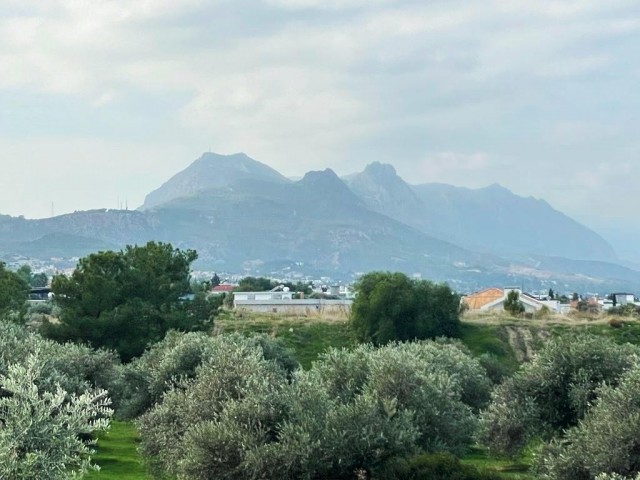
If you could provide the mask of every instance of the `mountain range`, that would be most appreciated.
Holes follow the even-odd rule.
[[[152,240],[167,241],[178,247],[197,249],[199,268],[239,273],[268,274],[297,271],[343,279],[374,269],[397,270],[440,281],[446,281],[465,291],[483,286],[527,283],[532,288],[552,287],[583,291],[640,288],[639,273],[618,263],[613,248],[595,232],[558,211],[543,200],[521,197],[498,185],[475,190],[441,184],[410,185],[401,178],[390,164],[372,163],[361,172],[340,178],[331,169],[309,172],[298,182],[288,179],[275,170],[243,154],[225,155],[207,153],[148,195],[139,210],[91,210],[39,220],[0,216],[0,259],[20,255],[32,258],[77,257],[96,251]]]

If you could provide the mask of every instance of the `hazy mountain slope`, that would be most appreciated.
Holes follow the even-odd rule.
[[[0,259],[21,255],[43,259],[83,256],[92,251],[121,248],[127,244],[140,244],[150,240],[171,242],[175,247],[196,249],[200,255],[195,268],[264,274],[283,272],[286,267],[316,275],[320,272],[335,278],[351,278],[351,273],[382,269],[422,274],[424,278],[447,281],[455,288],[465,292],[489,285],[523,284],[530,288],[565,288],[569,291],[610,291],[614,289],[640,289],[640,273],[612,263],[561,259],[579,254],[591,259],[613,255],[609,246],[589,230],[551,208],[546,202],[519,197],[498,186],[475,190],[433,184],[410,187],[388,165],[374,164],[343,182],[330,170],[311,172],[295,183],[243,155],[229,157],[207,154],[182,173],[187,178],[201,178],[195,191],[181,180],[157,189],[157,198],[181,195],[141,211],[93,210],[39,220],[0,216]],[[462,246],[442,239],[454,239]],[[468,245],[484,253],[475,253]]]
[[[243,179],[259,179],[288,184],[289,180],[270,167],[254,160],[243,153],[239,153],[231,155],[221,155],[209,152],[204,154],[184,170],[175,175],[160,187],[146,196],[142,209],[148,209],[178,198],[191,196],[208,189],[226,186]]]
[[[46,219],[34,220],[4,216],[0,216],[0,251],[5,254],[22,255],[38,258],[81,256],[94,251],[119,248],[127,244],[142,243],[160,236],[158,221],[151,215],[147,215],[140,212],[121,210],[92,210],[77,212]]]
[[[431,228],[432,234],[469,248],[505,256],[516,254],[533,254],[590,260],[615,260],[616,256],[611,246],[598,234],[551,207],[545,200],[517,196],[505,188],[495,184],[485,188],[475,190],[440,184],[425,184],[412,187],[427,208],[426,222]]]
[[[592,260],[615,260],[616,256],[611,246],[598,234],[551,207],[548,203],[542,200],[521,197],[496,184],[489,187],[476,190],[441,184],[427,184],[411,186],[398,176],[392,166],[374,163],[366,167],[363,172],[344,178],[352,191],[358,195],[368,207],[380,213],[393,217],[426,233],[469,249],[504,256],[519,254],[533,254]]]
[[[232,187],[213,189],[195,196],[178,199],[152,210],[165,223],[173,225],[173,234],[181,238],[189,237],[205,262],[238,268],[248,264],[288,260],[302,261],[317,269],[332,271],[366,271],[370,269],[393,269],[411,272],[431,270],[436,278],[446,278],[455,262],[473,261],[475,255],[453,245],[430,237],[414,229],[368,209],[330,169],[322,172],[310,172],[300,181],[289,184],[278,184],[253,180],[236,182]]]
[[[398,176],[393,166],[374,162],[366,167],[363,172],[342,178],[352,191],[362,199],[366,206],[375,211],[386,215],[410,225],[423,229],[423,218],[425,210],[425,206],[410,186]]]

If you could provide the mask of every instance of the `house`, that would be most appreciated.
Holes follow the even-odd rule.
[[[541,310],[544,306],[554,313],[560,313],[561,309],[559,300],[539,300],[530,295],[522,292],[519,288],[513,287],[506,287],[502,289],[498,288],[489,288],[464,297],[462,300],[468,307],[472,311],[490,312],[495,311],[503,311],[505,302],[510,291],[516,291],[526,313],[533,313]]]
[[[493,302],[496,300],[504,297],[504,290],[497,288],[488,288],[466,296],[462,300],[465,305],[466,304],[470,311],[481,310],[483,306]]]
[[[52,293],[51,288],[47,287],[36,287],[30,289],[28,297],[29,302],[42,302],[47,301],[51,299],[53,294]]]
[[[611,293],[610,297],[612,301],[613,307],[619,306],[623,306],[629,304],[635,304],[635,299],[634,294],[628,293]]]
[[[220,284],[212,288],[210,293],[215,295],[219,295],[227,293],[232,293],[233,289],[237,287],[237,285],[229,284]]]
[[[292,293],[288,287],[279,286],[270,291],[252,292],[234,292],[234,303],[238,301],[291,301],[293,298],[293,291]]]

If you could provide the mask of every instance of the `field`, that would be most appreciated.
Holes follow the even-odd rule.
[[[519,362],[529,358],[540,343],[552,336],[583,331],[609,337],[620,343],[628,342],[640,344],[640,322],[628,320],[619,324],[607,318],[588,318],[554,317],[544,320],[527,320],[493,316],[467,316],[462,323],[461,339],[474,355],[491,354],[507,371],[515,371]],[[245,334],[263,333],[280,339],[292,350],[303,368],[309,368],[318,355],[329,347],[343,348],[354,345],[355,341],[345,318],[323,318],[285,317],[270,315],[244,315],[240,318],[226,311],[216,322],[215,333],[238,332]],[[100,437],[98,443],[98,453],[93,459],[101,468],[101,472],[92,472],[83,478],[89,480],[119,479],[126,480],[149,479],[136,449],[138,439],[133,423],[113,422],[110,431]],[[462,461],[499,473],[506,479],[523,480],[534,478],[527,474],[529,459],[525,458],[512,461],[490,458],[483,449],[475,448]]]

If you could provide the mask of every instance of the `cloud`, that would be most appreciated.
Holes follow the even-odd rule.
[[[226,153],[242,150],[290,175],[325,166],[347,173],[375,160],[391,162],[415,183],[436,179],[471,186],[499,182],[521,193],[552,197],[557,205],[579,211],[581,194],[571,187],[558,194],[545,172],[553,171],[565,178],[591,162],[634,162],[637,122],[633,114],[640,105],[635,47],[640,40],[640,7],[633,0],[542,0],[530,3],[511,0],[468,1],[312,0],[142,0],[138,1],[58,0],[7,0],[0,5],[0,94],[57,98],[58,102],[43,102],[43,112],[32,112],[32,117],[49,118],[45,105],[69,104],[63,127],[34,120],[39,130],[29,132],[27,119],[20,122],[24,137],[56,137],[56,155],[64,162],[65,137],[71,153],[80,139],[119,155],[127,155],[118,143],[124,125],[142,136],[138,143],[128,138],[125,144],[135,152],[153,151],[163,165],[172,165],[172,158],[150,144],[154,134],[161,135],[163,144],[173,142],[180,152],[204,150],[208,146]],[[591,183],[583,178],[582,187],[604,192],[612,182]],[[11,124],[11,118],[25,113],[0,112],[0,123]],[[83,135],[91,123],[98,126]]]

